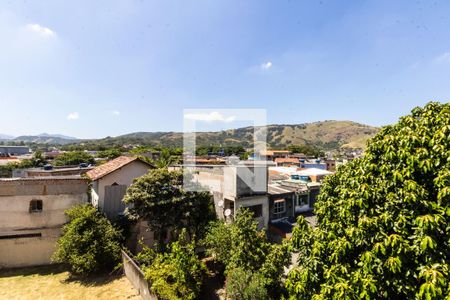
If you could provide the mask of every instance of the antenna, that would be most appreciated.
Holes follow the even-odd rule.
[[[224,213],[225,216],[228,217],[230,216],[232,212],[231,211],[230,209],[226,209]]]

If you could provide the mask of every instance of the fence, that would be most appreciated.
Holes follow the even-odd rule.
[[[139,293],[144,300],[158,300],[157,296],[150,292],[149,287],[149,282],[145,278],[144,274],[140,268],[136,264],[123,250],[122,253],[122,259],[124,272],[129,281],[131,282],[135,289],[139,291]]]

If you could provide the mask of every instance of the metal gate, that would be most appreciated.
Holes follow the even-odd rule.
[[[125,195],[127,187],[126,185],[114,185],[110,186],[105,186],[104,213],[110,218],[115,218],[119,214],[124,212],[126,206],[122,201]]]

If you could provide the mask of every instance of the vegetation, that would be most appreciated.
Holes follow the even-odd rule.
[[[75,151],[71,152],[67,152],[63,153],[57,157],[54,161],[55,166],[61,166],[78,165],[82,163],[92,164],[96,164],[93,156],[85,152],[81,151]]]
[[[324,157],[325,155],[325,153],[317,147],[308,145],[290,145],[287,149],[293,153],[300,153],[304,154],[308,156],[313,156],[317,158],[320,157]]]
[[[138,255],[137,259],[143,267],[146,279],[151,282],[151,291],[157,295],[161,299],[173,300],[184,299],[197,299],[201,289],[202,281],[204,275],[206,271],[206,266],[197,256],[195,252],[195,243],[187,241],[184,230],[179,236],[178,240],[169,244],[166,250],[162,252],[158,252],[145,246],[143,251]]]
[[[122,237],[120,232],[114,228],[106,217],[90,204],[76,206],[66,211],[66,215],[70,218],[70,222],[62,227],[62,235],[58,241],[56,250],[52,257],[55,262],[66,263],[70,266],[72,274],[81,275],[85,276],[94,273],[110,270],[116,266],[120,259],[120,252]]]
[[[303,218],[299,218],[298,226],[294,229],[292,243],[299,252],[298,266],[289,273],[286,285],[292,299],[442,299],[450,297],[450,141],[450,105],[431,102],[423,108],[415,108],[410,115],[404,117],[395,125],[385,127],[370,141],[364,157],[339,168],[338,172],[326,179],[317,203],[318,228],[312,231]]]
[[[226,294],[229,299],[238,300],[260,300],[269,299],[269,295],[265,286],[265,280],[260,273],[254,273],[248,270],[240,268],[237,268],[229,270],[226,285]]]
[[[12,175],[12,171],[15,169],[23,169],[27,168],[40,167],[44,166],[47,162],[44,158],[41,151],[36,151],[31,159],[26,159],[22,160],[19,162],[11,162],[5,165],[0,165],[0,177],[11,177]]]
[[[194,236],[201,237],[208,223],[215,218],[215,214],[210,194],[206,192],[193,192],[184,190],[183,185],[183,171],[169,171],[166,169],[155,169],[149,171],[147,174],[135,180],[132,186],[128,188],[124,201],[126,204],[133,204],[133,208],[129,212],[131,217],[135,219],[143,219],[147,221],[150,228],[154,233],[159,246],[163,247],[169,234],[179,231],[183,228],[187,229],[190,236]]]
[[[116,158],[122,155],[123,151],[121,148],[113,148],[104,150],[98,152],[96,156],[99,158],[105,158],[109,160],[115,159]]]
[[[257,230],[257,223],[254,219],[252,213],[246,209],[242,209],[238,211],[234,221],[229,224],[222,221],[216,221],[210,226],[205,239],[205,244],[207,248],[207,253],[211,255],[219,262],[225,266],[225,275],[227,275],[232,283],[230,289],[234,289],[242,283],[235,281],[236,277],[234,273],[243,270],[250,273],[248,278],[254,278],[255,282],[249,283],[248,289],[252,290],[253,284],[259,286],[258,279],[263,279],[263,285],[267,290],[273,294],[278,292],[284,267],[288,265],[290,261],[290,255],[286,244],[279,245],[269,243],[266,238],[265,232]]]

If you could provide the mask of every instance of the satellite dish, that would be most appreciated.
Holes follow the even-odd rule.
[[[228,217],[231,215],[231,210],[230,209],[226,209],[224,213],[225,216]]]
[[[218,206],[221,207],[225,206],[224,205],[224,201],[222,200],[221,200],[218,202]]]

